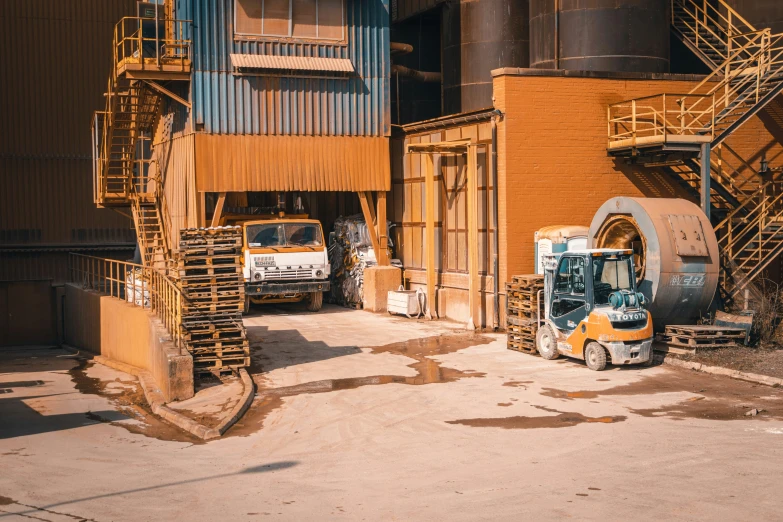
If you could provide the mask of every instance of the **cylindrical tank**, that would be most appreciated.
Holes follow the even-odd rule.
[[[725,0],[728,5],[734,9],[737,13],[758,30],[767,28],[771,29],[772,34],[778,34],[783,32],[783,1],[779,0]]]
[[[578,1],[530,0],[530,64],[531,68],[624,72],[668,73],[670,68],[670,0],[582,0]]]
[[[550,254],[557,254],[572,250],[585,249],[587,245],[588,228],[584,226],[559,226],[548,226],[536,231],[534,236],[536,272],[538,274],[544,274],[543,261],[544,256]]]
[[[594,248],[614,248],[633,249],[638,288],[650,302],[649,308],[656,331],[661,330],[668,324],[691,324],[702,315],[706,315],[715,295],[719,277],[719,254],[717,241],[711,224],[699,207],[688,201],[680,199],[615,197],[603,204],[595,214],[589,230],[588,243]]]
[[[443,9],[442,37],[443,57],[443,108],[446,115],[492,107],[492,70],[503,67],[529,67],[529,26],[528,22],[529,0],[461,0],[446,3]]]

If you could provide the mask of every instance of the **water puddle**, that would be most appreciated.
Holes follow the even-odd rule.
[[[410,377],[391,375],[380,375],[364,377],[319,380],[286,387],[265,388],[259,383],[256,400],[243,418],[226,434],[245,436],[255,432],[263,426],[264,419],[273,411],[282,405],[282,398],[305,394],[317,394],[356,389],[361,387],[391,384],[400,384],[413,386],[452,382],[465,378],[485,377],[485,373],[459,370],[441,366],[441,363],[428,357],[453,353],[467,348],[491,343],[494,339],[479,335],[444,335],[417,339],[369,348],[371,354],[391,354],[404,356],[415,360],[407,366],[417,371],[417,375]]]
[[[149,409],[142,389],[137,381],[106,381],[87,375],[87,371],[94,363],[85,359],[74,360],[78,363],[67,371],[76,388],[80,393],[98,395],[109,400],[127,420],[119,421],[103,418],[91,412],[84,413],[86,417],[94,422],[107,423],[124,429],[133,434],[138,434],[164,441],[186,442],[196,444],[204,442],[159,419]],[[115,389],[110,393],[106,387],[113,382],[119,382],[125,386],[118,394]]]
[[[560,428],[572,427],[584,423],[598,423],[607,424],[625,421],[627,416],[615,416],[589,417],[577,412],[564,412],[536,405],[537,408],[557,415],[537,416],[517,416],[498,418],[477,418],[446,421],[448,424],[461,425],[480,428],[525,429]]]
[[[715,420],[767,419],[783,420],[783,392],[768,387],[706,374],[676,370],[672,370],[655,375],[646,375],[637,381],[603,390],[587,390],[569,391],[552,388],[544,388],[541,393],[545,396],[568,401],[613,396],[650,396],[667,393],[689,393],[695,396],[655,408],[629,408],[629,412],[645,417],[666,417],[680,420],[689,418]],[[745,416],[747,412],[754,408],[765,411],[757,416]]]

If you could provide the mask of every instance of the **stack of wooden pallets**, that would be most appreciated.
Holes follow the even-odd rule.
[[[218,227],[202,229],[186,229],[181,231],[177,264],[177,273],[182,295],[182,338],[193,359],[195,373],[226,373],[250,364],[249,344],[241,316],[244,306],[245,295],[241,261],[242,251],[242,233],[240,227]]]
[[[506,314],[507,320],[508,349],[529,353],[537,353],[536,344],[536,335],[538,327],[538,317],[537,319],[539,294],[544,288],[544,275],[528,275],[514,276],[511,282],[506,284],[507,306]],[[540,296],[543,300],[543,292]]]
[[[732,347],[745,342],[747,330],[740,328],[706,325],[666,325],[663,339],[669,347],[668,351],[675,353],[688,354],[695,354],[698,350]]]

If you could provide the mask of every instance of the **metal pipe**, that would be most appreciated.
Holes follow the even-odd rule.
[[[404,43],[398,42],[390,42],[390,49],[393,54],[408,54],[412,53],[414,49],[412,45]]]
[[[155,42],[156,64],[159,68],[160,64],[160,55],[159,32],[159,5],[156,1],[155,8]],[[143,66],[143,51],[144,50],[140,49],[140,58]],[[140,30],[143,34],[143,21]],[[143,46],[143,40],[142,43]]]
[[[560,62],[559,41],[559,18],[560,0],[554,0],[555,5],[554,22],[554,48],[555,70],[560,68],[559,60]]]
[[[491,121],[492,147],[492,164],[493,204],[492,218],[494,227],[493,240],[493,294],[494,316],[494,328],[498,329],[500,325],[499,294],[499,259],[498,254],[499,244],[498,231],[499,233],[498,202],[499,198],[498,193],[498,177],[497,126],[497,119],[502,117],[502,112],[496,109]]]
[[[700,185],[701,207],[709,222],[711,213],[710,198],[711,171],[710,164],[710,143],[702,143],[701,148],[700,162],[701,164],[701,181]]]
[[[423,72],[400,65],[391,65],[391,72],[398,75],[411,78],[415,80],[427,83],[434,83],[442,81],[442,74],[439,72]]]

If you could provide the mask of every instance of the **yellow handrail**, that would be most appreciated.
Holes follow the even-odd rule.
[[[182,313],[182,299],[181,292],[176,283],[158,270],[133,263],[73,253],[69,253],[69,278],[71,283],[78,284],[83,288],[96,291],[127,302],[133,305],[149,310],[159,318],[171,336],[176,347],[182,348],[180,328]]]

